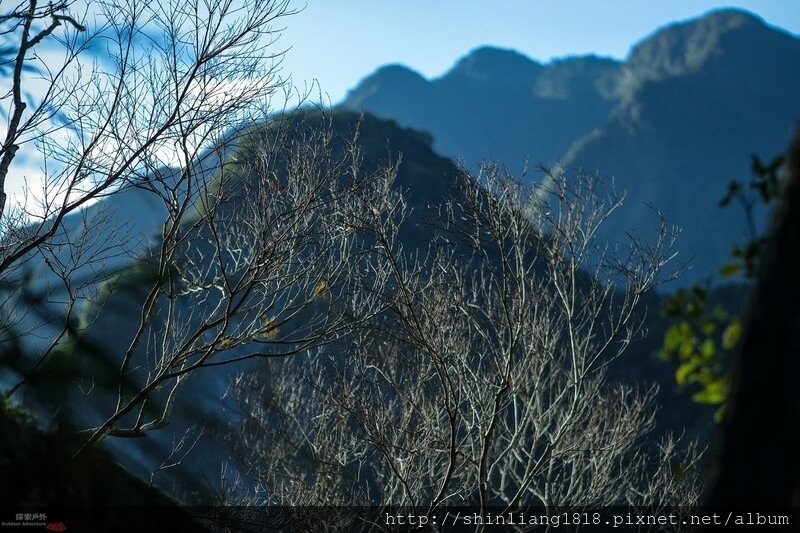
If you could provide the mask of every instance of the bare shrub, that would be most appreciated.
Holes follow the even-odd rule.
[[[243,376],[232,386],[248,418],[236,440],[239,459],[260,483],[260,490],[249,503],[287,505],[393,505],[428,513],[442,505],[477,505],[482,508],[530,505],[691,504],[697,499],[693,450],[682,450],[669,438],[657,450],[644,444],[653,424],[654,390],[609,381],[604,370],[641,331],[641,297],[663,279],[664,268],[672,254],[673,235],[662,218],[656,236],[648,242],[634,236],[624,252],[601,246],[595,237],[597,228],[623,200],[590,175],[571,180],[559,172],[548,171],[547,186],[529,188],[494,165],[486,165],[478,178],[463,176],[451,202],[441,206],[434,218],[435,236],[427,255],[405,252],[395,240],[399,222],[391,219],[369,227],[371,269],[381,278],[386,311],[356,330],[352,339],[292,359],[272,362],[258,372]],[[387,195],[384,206],[402,204],[402,194]]]

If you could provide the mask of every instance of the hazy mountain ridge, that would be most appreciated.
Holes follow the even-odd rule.
[[[718,10],[698,19],[668,25],[633,46],[625,65],[640,81],[651,81],[688,74],[710,67],[718,71],[727,71],[728,77],[717,81],[734,82],[748,81],[742,74],[754,75],[759,73],[752,69],[762,69],[762,75],[776,65],[763,59],[776,59],[784,47],[791,47],[796,38],[780,29],[768,26],[762,19],[746,11],[732,10]],[[746,70],[736,70],[746,65]]]
[[[670,222],[683,228],[680,244],[681,261],[694,260],[694,270],[683,278],[686,283],[707,278],[727,259],[731,246],[744,240],[744,217],[733,209],[723,211],[716,206],[731,179],[747,177],[751,153],[769,159],[782,152],[800,113],[800,39],[740,10],[719,10],[696,19],[666,26],[634,45],[625,63],[591,56],[566,58],[543,65],[512,51],[481,48],[461,59],[445,76],[428,81],[412,71],[398,66],[377,71],[349,93],[342,107],[367,111],[433,133],[436,150],[474,165],[484,159],[498,159],[513,169],[520,169],[525,158],[550,163],[561,161],[571,170],[581,168],[614,177],[618,188],[628,191],[626,206],[612,219],[605,236],[618,237],[625,229],[645,230],[653,226],[652,210],[645,204],[654,204],[668,216]],[[410,84],[394,84],[401,70]]]
[[[671,26],[634,48],[628,63],[639,79],[637,88],[616,107],[609,120],[589,137],[576,142],[564,156],[565,166],[593,169],[616,177],[617,186],[630,192],[628,205],[610,223],[606,233],[611,236],[632,227],[641,229],[651,209],[644,204],[650,201],[666,213],[670,222],[683,228],[679,243],[683,261],[695,258],[695,268],[684,279],[697,281],[709,275],[728,259],[732,246],[746,239],[744,214],[735,208],[722,209],[717,206],[730,180],[747,178],[752,153],[769,159],[783,152],[800,112],[800,40],[770,28],[753,16],[728,11],[715,13],[694,23]],[[712,36],[704,30],[710,27],[717,30]]]
[[[471,166],[485,159],[498,159],[513,167],[522,168],[526,156],[538,160],[550,160],[560,156],[575,139],[589,132],[608,115],[615,105],[619,64],[612,60],[590,56],[570,58],[544,66],[514,51],[483,47],[474,51],[457,62],[453,69],[440,78],[429,81],[414,71],[399,65],[384,67],[368,77],[348,95],[341,107],[366,111],[381,117],[395,119],[401,125],[429,131],[434,135],[434,146],[440,153],[462,159]],[[536,131],[547,131],[547,135],[537,135]]]

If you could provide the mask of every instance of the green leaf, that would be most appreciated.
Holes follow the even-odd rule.
[[[683,386],[693,380],[690,379],[694,373],[698,365],[698,361],[696,359],[692,359],[685,362],[679,365],[675,373],[675,377],[676,381],[679,386]]]
[[[716,423],[722,423],[726,414],[727,410],[727,403],[722,403],[716,410],[714,414],[714,419]]]
[[[722,337],[722,345],[724,349],[729,350],[733,349],[738,343],[741,336],[742,328],[741,322],[738,320],[734,320],[723,330]]]
[[[739,274],[742,269],[742,265],[739,263],[729,263],[720,268],[719,272],[721,276],[727,277],[731,277]]]
[[[704,404],[719,405],[723,403],[727,396],[727,383],[725,377],[719,377],[708,383],[704,389],[696,393],[692,396],[694,401]]]
[[[708,337],[702,344],[700,348],[700,352],[704,359],[708,360],[712,359],[715,355],[716,351],[714,340]]]
[[[674,352],[687,340],[687,333],[690,329],[689,324],[685,322],[679,322],[670,326],[665,334],[663,349],[667,352]]]
[[[719,204],[722,208],[728,206],[733,199],[741,190],[741,185],[738,181],[734,181],[729,182],[727,191],[724,197],[720,200]]]
[[[728,320],[728,314],[726,310],[722,307],[718,305],[714,308],[713,313],[713,317],[718,321],[722,322]]]
[[[680,346],[678,351],[680,359],[689,359],[695,355],[695,346],[692,338],[685,340]]]
[[[693,318],[695,319],[700,317],[703,313],[703,309],[702,305],[697,302],[693,301],[687,304],[685,309],[686,314],[689,318]]]
[[[686,297],[686,293],[683,289],[679,289],[675,294],[668,298],[664,307],[664,315],[671,317],[680,317],[683,313],[683,307]]]
[[[696,299],[702,301],[706,301],[708,290],[703,287],[699,285],[695,285],[692,289],[692,292]]]

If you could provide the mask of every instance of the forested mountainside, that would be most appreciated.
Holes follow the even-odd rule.
[[[155,484],[183,503],[209,502],[225,464],[232,468],[226,437],[236,432],[241,412],[228,391],[237,374],[259,368],[257,359],[201,369],[182,385],[167,426],[148,432],[144,438],[107,437],[104,445],[128,470],[147,480],[152,475]],[[82,309],[85,330],[53,358],[26,390],[26,398],[35,404],[56,408],[59,418],[71,428],[92,427],[104,422],[113,406],[118,386],[118,369],[124,352],[137,332],[142,306],[148,287],[160,281],[152,273],[145,253],[142,260],[132,264],[100,288],[100,297]],[[348,113],[336,113],[330,125],[335,133],[334,150],[342,150],[356,132],[364,172],[372,172],[389,163],[400,161],[393,189],[402,193],[409,210],[408,219],[398,236],[405,254],[424,253],[436,232],[429,223],[430,208],[458,197],[453,185],[463,176],[456,165],[433,151],[429,135],[400,127],[392,121]],[[614,361],[608,369],[610,380],[645,385],[659,384],[656,434],[674,430],[705,439],[709,436],[711,408],[691,403],[690,397],[674,389],[672,368],[658,359],[657,352],[665,326],[658,312],[662,302],[653,293],[646,299],[646,338],[637,338],[622,359]],[[299,133],[329,126],[326,118],[314,113],[294,116]],[[146,369],[155,349],[149,340],[138,347],[132,368]],[[173,313],[191,318],[197,315],[197,305],[213,307],[217,301],[212,299],[186,306],[179,303]],[[180,463],[165,470],[158,467],[175,455],[175,446],[188,434],[188,440],[179,451]],[[247,352],[247,346],[222,351],[216,358],[228,359]],[[304,314],[281,326],[282,332],[303,327]],[[253,199],[241,195],[234,202],[247,202]],[[198,253],[203,250],[187,250],[186,254]],[[191,330],[192,324],[180,324]]]

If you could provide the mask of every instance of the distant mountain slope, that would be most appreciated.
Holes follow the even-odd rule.
[[[770,159],[783,152],[800,112],[800,40],[765,26],[761,21],[743,12],[717,12],[698,21],[668,27],[634,48],[626,67],[636,80],[636,86],[602,127],[573,145],[563,160],[569,166],[581,166],[615,176],[619,187],[630,191],[628,204],[607,228],[615,234],[631,227],[641,227],[649,209],[644,202],[652,202],[667,214],[671,222],[683,228],[679,243],[684,260],[696,256],[694,273],[688,279],[700,279],[724,262],[734,244],[745,239],[745,216],[736,208],[721,209],[717,205],[731,179],[748,177],[751,153]]]
[[[349,93],[342,105],[345,109],[363,110],[379,116],[396,119],[399,124],[431,132],[435,139],[434,146],[440,153],[463,159],[470,167],[485,159],[496,158],[515,168],[521,168],[526,157],[549,161],[561,156],[574,140],[590,132],[605,119],[616,103],[619,65],[616,61],[591,56],[567,59],[544,66],[516,52],[491,48],[479,48],[463,58],[446,74],[440,78],[429,81],[407,68],[397,65],[384,67],[368,77]]]
[[[726,260],[733,243],[744,240],[744,217],[733,209],[724,211],[716,207],[730,179],[747,177],[751,153],[770,158],[783,152],[795,121],[800,117],[800,40],[741,10],[720,10],[690,21],[667,26],[635,45],[625,63],[594,57],[569,58],[543,65],[512,51],[482,48],[461,59],[448,74],[430,81],[400,65],[377,70],[351,91],[341,106],[392,118],[402,124],[432,132],[437,150],[473,165],[485,158],[497,158],[513,169],[520,169],[523,158],[550,163],[560,160],[571,170],[579,168],[615,177],[618,188],[628,190],[627,204],[611,221],[606,235],[617,239],[627,229],[645,230],[653,225],[649,202],[664,212],[671,223],[681,227],[680,254],[683,261],[693,258],[694,269],[682,278],[685,283],[704,279]]]

